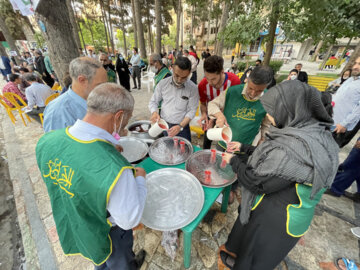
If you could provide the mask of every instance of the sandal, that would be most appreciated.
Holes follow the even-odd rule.
[[[233,257],[229,254],[224,251],[220,251],[220,257],[223,264],[230,269],[234,269],[233,268],[235,264],[235,258]]]
[[[358,268],[354,261],[352,260],[350,260],[346,258],[338,258],[335,260],[335,264],[337,268],[337,269],[342,270],[339,265],[339,261],[341,260],[343,261],[346,268],[346,270],[358,270]]]

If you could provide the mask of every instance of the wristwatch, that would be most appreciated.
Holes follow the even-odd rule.
[[[180,126],[180,131],[183,131],[183,126],[181,124],[177,124]]]

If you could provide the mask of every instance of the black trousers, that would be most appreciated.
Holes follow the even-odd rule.
[[[33,108],[33,110],[29,112],[27,112],[27,115],[36,121],[41,124],[41,120],[40,119],[39,114],[44,112],[45,108],[46,107],[36,107],[38,108]]]
[[[141,89],[141,71],[139,66],[134,66],[132,70],[132,76],[134,84],[134,87],[137,87],[136,80],[137,77],[138,84],[138,88]]]
[[[113,226],[110,231],[110,236],[112,240],[112,253],[108,259],[105,263],[99,266],[95,266],[95,270],[136,270],[137,266],[135,260],[135,256],[132,250],[133,244],[133,230],[124,230],[117,226]]]
[[[357,133],[359,131],[360,127],[360,120],[355,127],[350,131],[346,131],[345,133],[340,133],[338,134],[333,132],[332,134],[335,141],[336,141],[340,148],[341,148],[348,144]]]

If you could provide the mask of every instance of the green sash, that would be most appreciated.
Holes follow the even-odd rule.
[[[159,72],[154,78],[155,85],[154,86],[154,90],[156,86],[167,74],[172,75],[169,69],[165,66],[163,66]]]
[[[242,93],[244,86],[243,84],[239,85],[232,86],[227,90],[226,94],[226,98],[224,110],[224,114],[229,125],[232,131],[232,141],[236,141],[245,144],[251,144],[258,133],[262,122],[265,116],[266,116],[266,112],[261,103],[260,100],[252,101],[246,99]],[[222,148],[226,149],[226,143],[220,140],[219,144]]]
[[[46,184],[52,207],[54,219],[62,248],[66,255],[75,255],[80,254],[97,265],[104,263],[112,253],[112,243],[109,235],[111,224],[107,219],[107,206],[111,192],[122,173],[124,169],[133,169],[127,160],[115,149],[113,145],[103,140],[81,141],[70,135],[67,128],[47,133],[41,137],[36,147],[36,155],[39,168],[43,179]]]

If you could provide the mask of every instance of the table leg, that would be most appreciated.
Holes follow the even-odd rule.
[[[221,210],[224,213],[226,213],[227,210],[229,197],[231,189],[231,185],[230,185],[226,187],[225,188],[223,191],[223,196]]]
[[[184,262],[184,266],[186,269],[190,267],[191,259],[191,252],[192,236],[192,232],[187,232],[183,231],[184,235],[183,234],[184,239],[184,243],[183,241],[184,247],[184,252],[183,256]]]

